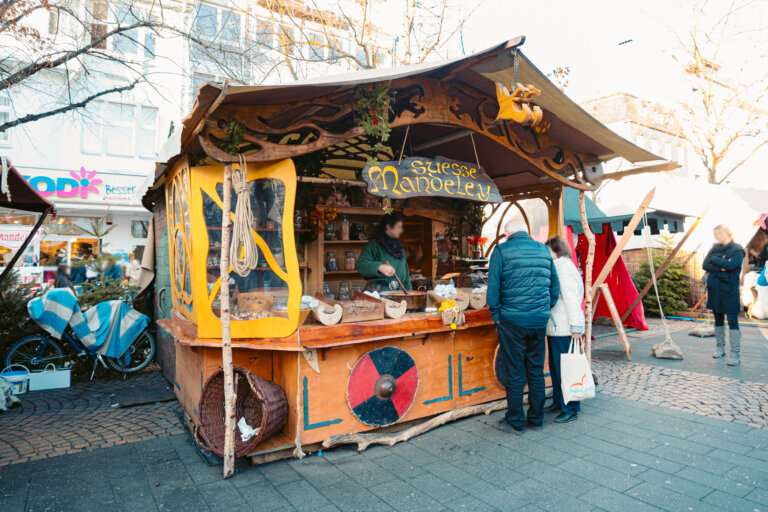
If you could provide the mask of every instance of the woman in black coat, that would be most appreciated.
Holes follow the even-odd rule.
[[[726,340],[725,317],[727,317],[729,327],[730,355],[727,365],[734,366],[740,364],[740,349],[741,335],[738,323],[738,315],[741,309],[739,287],[742,262],[744,255],[744,249],[733,241],[730,229],[724,225],[719,225],[714,228],[714,235],[716,243],[708,253],[703,263],[703,269],[708,273],[706,282],[708,295],[707,308],[713,310],[715,321],[716,353],[712,354],[714,358],[724,357]]]

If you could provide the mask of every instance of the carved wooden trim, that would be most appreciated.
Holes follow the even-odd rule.
[[[499,108],[495,98],[461,83],[423,78],[403,78],[392,82],[389,89],[394,92],[393,112],[390,116],[390,124],[393,128],[419,124],[445,124],[472,130],[502,145],[560,184],[584,190],[596,188],[585,179],[582,162],[594,159],[589,155],[577,153],[531,128],[524,128],[511,121],[494,121]],[[289,104],[257,105],[224,104],[209,114],[199,138],[201,146],[208,156],[220,162],[236,162],[238,158],[219,149],[216,144],[225,134],[227,128],[234,119],[244,124],[245,143],[241,148],[248,162],[262,162],[307,154],[362,135],[363,129],[354,122],[354,87],[321,97]]]

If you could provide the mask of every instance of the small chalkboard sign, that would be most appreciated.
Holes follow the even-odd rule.
[[[423,197],[438,196],[483,202],[498,203],[503,201],[498,188],[480,165],[452,160],[441,157],[432,158],[418,157],[408,157],[399,162],[395,161],[381,162],[375,165],[368,165],[363,168],[362,175],[368,186],[368,193],[379,196],[387,196],[393,199],[413,197]]]

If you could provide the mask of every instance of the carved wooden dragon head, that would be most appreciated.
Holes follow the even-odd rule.
[[[539,106],[532,103],[533,96],[540,95],[540,91],[532,85],[525,86],[519,83],[516,84],[516,88],[511,93],[509,88],[497,82],[496,85],[496,94],[499,107],[499,112],[495,121],[503,120],[511,120],[524,125],[536,126],[541,122],[543,115],[542,109]]]

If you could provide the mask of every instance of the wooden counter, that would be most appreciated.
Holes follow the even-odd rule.
[[[389,339],[418,336],[435,333],[450,332],[450,327],[443,326],[441,316],[436,313],[414,313],[399,319],[388,319],[365,322],[340,324],[330,326],[318,325],[303,326],[290,336],[282,338],[260,338],[232,339],[232,348],[245,348],[255,350],[300,351],[307,349],[336,347]],[[176,316],[156,322],[182,345],[205,347],[221,347],[221,340],[213,338],[198,338],[196,326],[185,318]],[[455,329],[461,331],[476,327],[482,327],[494,325],[487,308],[480,310],[465,310],[466,324]]]

